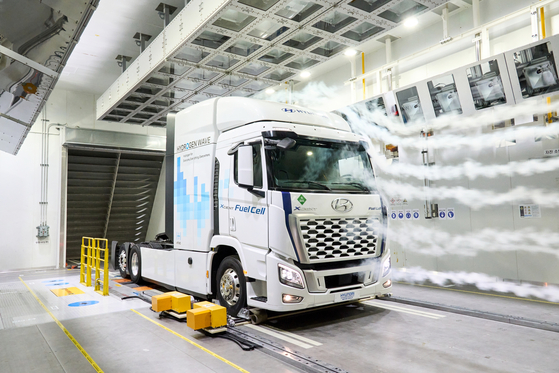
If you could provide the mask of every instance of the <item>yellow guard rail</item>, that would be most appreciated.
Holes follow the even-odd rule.
[[[94,286],[96,292],[104,296],[109,295],[109,273],[108,269],[109,263],[108,239],[86,237],[82,237],[80,268],[80,283],[85,286],[89,287],[92,286],[92,267],[95,272]],[[103,278],[101,281],[101,271],[103,274]],[[101,262],[103,262],[103,267],[101,270]],[[103,288],[101,291],[101,284],[103,284]]]

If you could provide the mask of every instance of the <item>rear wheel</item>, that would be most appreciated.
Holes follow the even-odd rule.
[[[247,301],[246,296],[246,281],[240,260],[234,256],[229,256],[224,259],[219,266],[216,275],[216,282],[218,286],[217,297],[221,305],[227,308],[227,313],[235,317],[241,309],[246,306]]]
[[[122,278],[128,278],[129,274],[127,268],[127,258],[126,251],[123,244],[119,251],[118,258],[118,266],[120,274]]]
[[[141,254],[140,249],[136,244],[130,248],[128,270],[130,277],[133,282],[138,284],[141,280]]]

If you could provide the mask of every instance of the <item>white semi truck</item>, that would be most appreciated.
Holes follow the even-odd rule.
[[[339,116],[288,105],[245,98],[228,97],[211,99],[190,107],[176,114],[174,126],[173,215],[173,235],[158,235],[156,241],[138,244],[126,243],[117,247],[119,269],[123,276],[129,275],[134,283],[144,279],[205,299],[216,298],[233,315],[246,306],[275,311],[290,311],[391,293],[390,255],[383,232],[387,220],[381,197],[374,188],[373,168],[367,152],[368,141],[352,132],[348,124]]]

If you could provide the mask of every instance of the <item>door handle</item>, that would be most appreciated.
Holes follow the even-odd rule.
[[[230,219],[230,230],[232,231],[236,231],[236,224],[235,219],[236,218],[232,217]]]

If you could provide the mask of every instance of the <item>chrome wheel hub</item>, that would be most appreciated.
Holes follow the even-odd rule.
[[[126,252],[127,251],[123,250],[120,252],[119,259],[119,265],[120,269],[124,272],[126,271],[127,258],[126,257]]]
[[[232,269],[228,268],[221,277],[220,282],[220,293],[224,301],[230,306],[234,306],[238,301],[240,297],[240,285],[239,278],[236,272]]]

